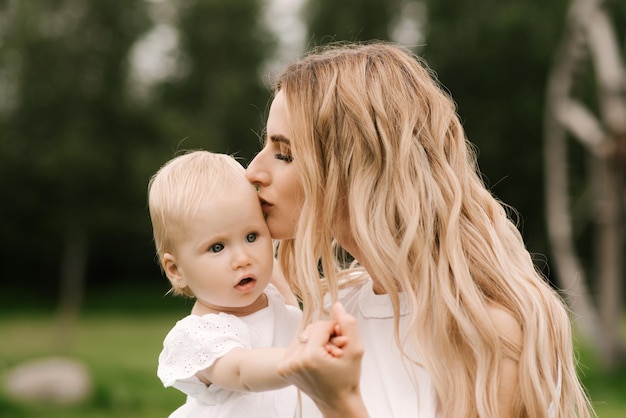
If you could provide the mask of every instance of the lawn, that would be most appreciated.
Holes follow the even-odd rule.
[[[89,306],[96,307],[86,311],[79,323],[79,329],[69,354],[85,362],[89,367],[95,382],[95,389],[92,397],[85,404],[69,407],[57,407],[19,403],[7,398],[6,394],[0,390],[0,417],[5,418],[111,418],[152,418],[165,417],[184,401],[184,397],[172,388],[164,389],[155,374],[157,358],[160,351],[163,338],[174,322],[189,309],[181,301],[167,302],[164,309],[146,309],[136,312],[131,309],[101,309],[104,305],[121,307],[117,301],[104,297],[99,306],[97,301]],[[22,361],[58,353],[54,346],[54,322],[46,312],[13,312],[0,312],[0,375],[4,374],[9,367]],[[626,367],[606,374],[600,370],[593,356],[582,349],[581,359],[584,364],[583,379],[600,418],[626,418]]]
[[[57,341],[55,334],[57,330],[52,307],[45,299],[33,298],[19,302],[19,297],[9,297],[11,291],[0,295],[0,359],[0,377],[10,367],[23,361],[56,354],[67,355],[85,362],[90,370],[95,385],[91,398],[85,404],[69,407],[59,407],[19,403],[8,399],[2,383],[0,390],[0,418],[152,418],[165,417],[184,402],[184,395],[172,388],[165,389],[156,376],[156,365],[164,336],[177,320],[190,310],[191,302],[168,296],[164,297],[165,288],[148,289],[127,287],[123,289],[95,290],[87,295],[82,317],[79,321],[77,332],[69,350],[59,351],[56,347]]]
[[[87,403],[73,407],[52,407],[48,405],[40,406],[9,401],[4,394],[0,396],[0,417],[5,418],[32,417],[63,418],[111,417],[122,418],[148,418],[165,417],[184,401],[184,397],[174,389],[165,389],[155,375],[156,363],[163,337],[176,318],[171,315],[137,315],[132,317],[109,314],[100,316],[87,316],[80,321],[80,331],[70,355],[87,363],[94,380],[94,394]],[[46,317],[4,318],[0,320],[0,333],[2,341],[0,345],[0,367],[5,368],[22,361],[58,353],[54,348],[53,323]]]

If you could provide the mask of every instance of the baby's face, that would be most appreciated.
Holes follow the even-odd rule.
[[[236,314],[246,312],[246,308],[258,300],[269,282],[273,266],[273,250],[272,241],[254,188],[251,186],[228,191],[222,196],[205,201],[194,216],[189,221],[187,231],[177,247],[176,256],[185,281],[193,293],[199,303],[212,310]]]

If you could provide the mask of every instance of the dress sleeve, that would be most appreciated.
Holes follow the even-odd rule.
[[[240,319],[232,315],[220,313],[197,316],[191,315],[184,318],[178,322],[165,338],[162,351],[159,357],[159,363],[157,373],[165,387],[175,386],[180,389],[179,385],[175,385],[176,381],[201,382],[195,377],[196,373],[209,367],[218,359],[235,347],[250,348],[250,339],[247,325]]]

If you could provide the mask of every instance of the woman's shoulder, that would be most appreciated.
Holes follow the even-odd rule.
[[[372,282],[367,272],[363,269],[350,269],[341,273],[338,285],[338,299],[349,311],[358,304],[359,296],[364,292],[370,292],[372,287]],[[330,295],[326,295],[325,302],[325,307],[329,309],[333,302],[331,299]]]
[[[360,267],[352,268],[343,271],[339,274],[338,287],[341,293],[348,293],[361,290],[364,287],[371,283],[371,279],[368,272],[364,268]]]
[[[513,313],[500,304],[491,301],[487,306],[487,312],[493,325],[499,335],[515,345],[521,345],[523,337],[521,324],[518,322]]]
[[[495,328],[497,333],[505,343],[505,357],[501,365],[501,371],[498,383],[498,395],[501,411],[513,411],[514,407],[513,402],[515,398],[515,394],[519,389],[519,358],[515,353],[518,351],[516,347],[521,347],[523,339],[523,332],[520,324],[512,313],[503,306],[495,303],[490,303],[487,307],[487,311],[492,323]]]
[[[269,283],[266,287],[264,291],[265,294],[268,298],[268,303],[276,303],[278,302],[284,305],[287,304],[283,295],[275,285],[271,283]]]
[[[265,288],[265,293],[268,299],[268,307],[279,317],[274,320],[283,319],[294,321],[298,324],[302,316],[302,312],[300,308],[287,302],[284,298],[282,293],[275,287],[271,283]]]

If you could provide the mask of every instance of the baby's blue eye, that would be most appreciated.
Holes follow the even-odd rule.
[[[214,244],[209,247],[209,251],[212,252],[217,253],[223,250],[224,249],[224,245],[220,243],[216,243],[218,244]]]
[[[250,243],[255,242],[258,236],[256,233],[249,233],[246,237],[246,241]]]

